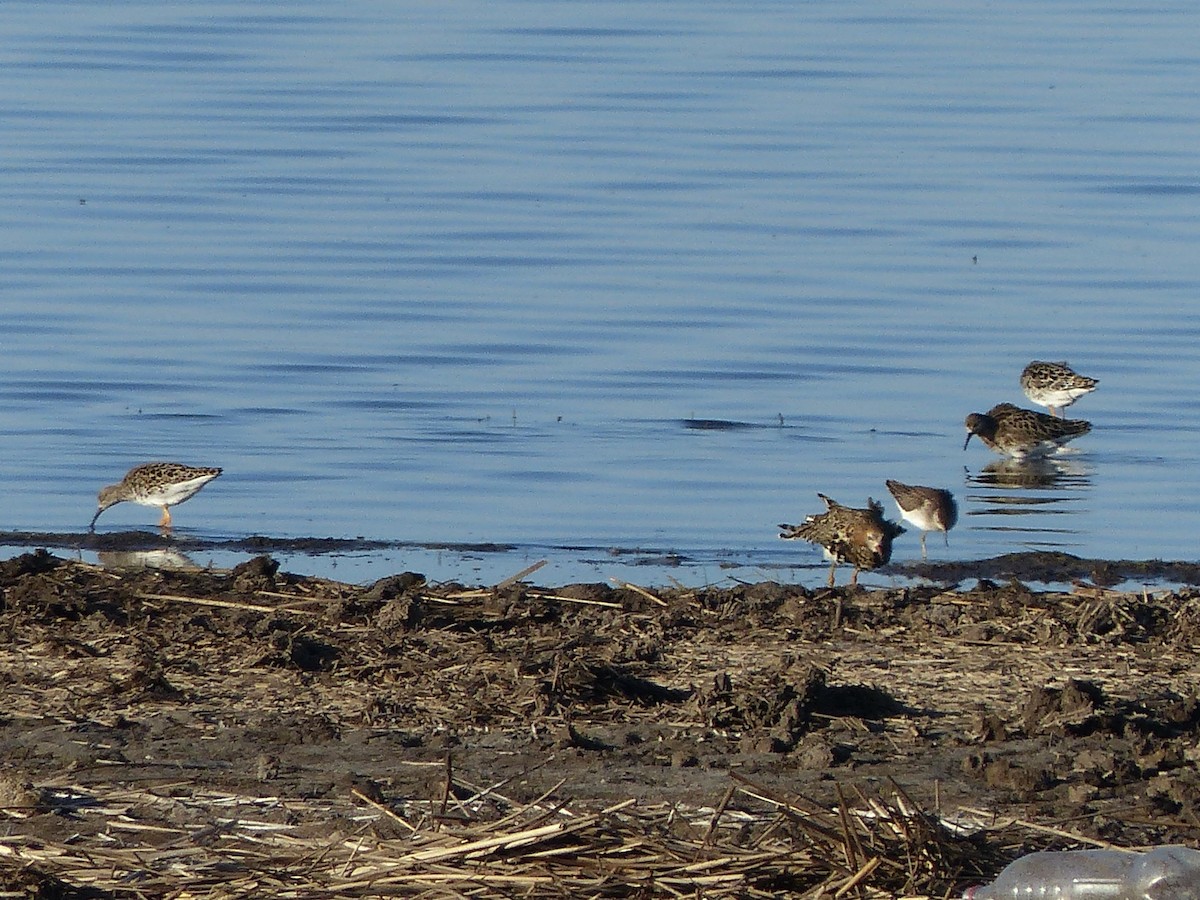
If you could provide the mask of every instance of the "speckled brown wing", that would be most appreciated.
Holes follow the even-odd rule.
[[[825,513],[809,515],[800,525],[781,524],[781,539],[802,539],[829,548],[831,544],[841,542],[844,535],[844,524],[847,518],[846,513],[847,508],[825,495],[818,492],[819,497],[825,502],[827,509]]]
[[[781,526],[784,530],[780,537],[805,540],[823,546],[835,560],[853,564],[858,569],[871,569],[890,561],[893,539],[904,532],[903,528],[883,517],[881,504],[869,498],[866,510],[843,506],[825,495],[818,494],[828,507],[826,513],[810,516],[799,526]]]
[[[1008,441],[1030,445],[1048,443],[1059,445],[1091,431],[1091,423],[1081,419],[1060,419],[1037,411],[1020,408],[1008,403],[1001,403],[991,409],[987,414],[997,422],[997,429]]]
[[[153,462],[140,465],[130,469],[120,483],[102,488],[98,495],[98,508],[88,529],[93,529],[100,515],[107,509],[116,504],[129,501],[143,505],[161,508],[162,512],[161,526],[170,527],[169,507],[183,502],[193,496],[207,483],[222,473],[221,467],[197,467],[171,462]]]
[[[1065,362],[1032,361],[1023,371],[1020,378],[1020,385],[1024,393],[1033,403],[1050,408],[1052,412],[1071,405],[1079,398],[1095,390],[1100,380],[1078,374]]]
[[[1092,426],[1089,421],[1061,419],[1031,410],[1019,408],[1008,402],[996,405],[985,414],[973,413],[966,418],[968,434],[964,450],[973,435],[977,435],[988,447],[999,453],[1017,457],[1046,454],[1055,450],[1074,438],[1089,432]]]

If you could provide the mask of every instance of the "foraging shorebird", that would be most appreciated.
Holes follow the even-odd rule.
[[[944,535],[948,546],[948,532],[957,523],[958,509],[952,494],[947,490],[917,485],[908,485],[895,480],[887,480],[886,485],[896,502],[902,518],[921,530],[920,540],[922,559],[926,558],[925,534],[930,531],[941,531]]]
[[[972,436],[978,436],[983,443],[995,452],[1015,458],[1043,456],[1058,450],[1069,441],[1090,431],[1091,423],[1085,420],[1061,419],[1031,410],[1023,409],[1008,403],[1000,403],[984,414],[974,412],[966,417],[965,424],[968,434],[963,446],[965,450]]]
[[[870,570],[887,563],[891,557],[893,539],[906,531],[901,526],[884,518],[882,505],[870,498],[866,509],[846,507],[823,494],[817,493],[827,506],[827,512],[808,516],[801,525],[780,524],[782,539],[801,539],[822,546],[827,557],[832,560],[828,584],[834,587],[837,564],[847,562],[856,566],[850,584],[855,586],[860,569]]]
[[[1033,361],[1026,366],[1020,377],[1020,386],[1030,401],[1038,405],[1047,407],[1052,415],[1057,412],[1060,417],[1064,415],[1062,411],[1081,397],[1095,390],[1099,380],[1078,374],[1065,362]]]
[[[222,469],[217,467],[195,467],[169,462],[154,462],[133,467],[124,477],[120,483],[104,487],[98,494],[98,509],[88,529],[93,530],[100,515],[111,506],[127,501],[162,509],[162,516],[159,526],[168,530],[172,525],[169,507],[184,502],[196,494],[202,487],[222,473]]]

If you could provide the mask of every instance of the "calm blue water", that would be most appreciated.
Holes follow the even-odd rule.
[[[544,582],[617,577],[652,583],[770,577],[820,582],[825,568],[815,548],[777,541],[775,525],[820,510],[816,490],[859,506],[890,477],[954,489],[964,513],[948,549],[931,537],[933,558],[977,558],[1041,546],[1111,558],[1195,558],[1200,267],[1200,117],[1193,101],[1200,74],[1200,16],[1190,4],[944,4],[723,2],[633,3],[7,3],[0,47],[0,152],[5,198],[0,224],[0,498],[0,529],[82,531],[99,488],[148,458],[223,465],[227,474],[175,514],[181,534],[363,537],[412,542],[511,542],[512,554],[411,553],[287,560],[291,569],[357,579],[415,567],[437,577],[491,580],[548,555]],[[1102,385],[1069,411],[1096,426],[1044,484],[996,478],[984,447],[962,448],[964,415],[1021,398],[1016,377],[1032,358],[1067,359]],[[681,552],[689,565],[629,567],[610,547]],[[106,530],[152,525],[154,512],[125,504],[99,520]],[[915,534],[897,544],[897,562],[918,554]],[[744,427],[690,428],[688,419],[720,420]]]

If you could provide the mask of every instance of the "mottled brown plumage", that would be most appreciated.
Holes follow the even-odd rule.
[[[1030,401],[1038,405],[1047,407],[1052,415],[1057,411],[1061,415],[1064,408],[1072,404],[1081,397],[1095,390],[1099,380],[1078,374],[1065,362],[1033,361],[1026,366],[1020,377],[1020,386]]]
[[[836,568],[839,562],[848,562],[856,567],[850,583],[856,584],[859,571],[885,565],[891,557],[893,539],[906,531],[901,526],[884,518],[882,505],[870,498],[866,509],[846,507],[823,494],[817,493],[827,506],[826,513],[809,515],[801,525],[780,524],[782,539],[802,539],[822,546],[832,562],[829,574],[829,587],[834,586]]]
[[[129,501],[143,505],[162,509],[161,528],[171,528],[169,507],[184,502],[195,494],[207,483],[221,474],[222,469],[217,467],[194,467],[172,462],[155,462],[141,465],[129,470],[120,483],[107,486],[99,492],[97,511],[89,527],[93,529],[98,518],[106,509],[118,503]]]
[[[1042,456],[1058,450],[1069,441],[1090,431],[1092,426],[1089,421],[1061,419],[1031,410],[1019,408],[1009,403],[1002,403],[995,406],[985,414],[973,413],[967,416],[965,423],[968,432],[964,447],[964,451],[972,436],[976,436],[995,452],[1017,458]]]
[[[925,536],[928,531],[940,531],[946,534],[957,522],[958,514],[957,505],[951,493],[947,490],[917,485],[908,485],[895,480],[886,480],[886,486],[895,499],[903,519],[908,521],[921,530],[920,539],[922,558],[926,558]]]

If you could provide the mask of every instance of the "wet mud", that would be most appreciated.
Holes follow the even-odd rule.
[[[138,790],[147,798],[211,796],[290,798],[292,804],[345,797],[386,811],[371,827],[400,833],[420,803],[453,807],[453,785],[496,786],[520,803],[557,789],[583,810],[631,801],[679,809],[728,806],[731,783],[833,809],[849,795],[898,792],[943,822],[948,839],[974,843],[976,858],[1011,856],[1023,847],[1194,842],[1200,837],[1200,700],[1197,696],[1200,591],[1187,588],[1119,594],[1091,581],[1069,592],[1037,591],[1007,573],[1016,566],[1029,578],[1083,578],[1126,569],[1047,554],[917,570],[946,583],[888,590],[807,588],[770,582],[719,589],[643,589],[581,584],[542,588],[519,582],[491,588],[429,583],[419,573],[400,573],[363,587],[287,574],[266,554],[223,572],[122,567],[120,536],[103,535],[103,550],[116,555],[113,567],[91,566],[40,550],[0,563],[0,750],[6,763],[0,803],[11,814],[0,847],[0,884],[29,892],[29,862],[3,848],[61,839],[100,840],[114,821],[84,808],[107,789]],[[167,825],[181,809],[147,801],[121,810],[144,828]],[[963,873],[940,873],[939,890],[958,890]]]

